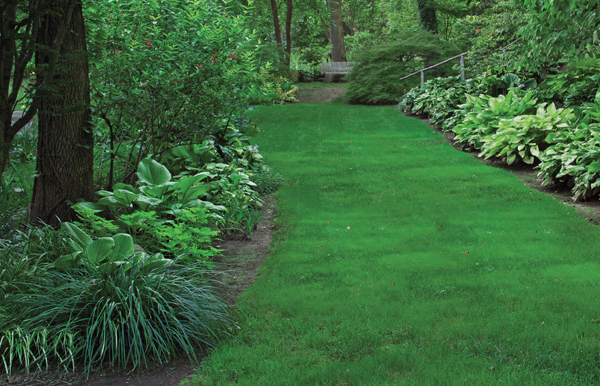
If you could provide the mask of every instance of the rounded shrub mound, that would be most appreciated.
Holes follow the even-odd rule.
[[[441,40],[438,36],[423,31],[404,35],[398,40],[389,42],[374,46],[363,52],[357,59],[357,64],[347,78],[350,83],[344,97],[347,102],[359,104],[389,104],[396,103],[405,90],[409,90],[420,82],[419,75],[399,82],[400,78],[422,69],[424,65],[432,65],[460,53],[460,49],[452,43]],[[453,63],[448,63],[426,73],[426,77],[455,75],[452,70]]]

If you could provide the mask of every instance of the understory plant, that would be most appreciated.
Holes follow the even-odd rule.
[[[536,105],[537,99],[533,97],[533,92],[529,91],[523,95],[523,92],[515,89],[511,89],[506,96],[502,95],[495,97],[484,95],[477,97],[468,95],[466,103],[459,107],[467,112],[464,120],[452,130],[457,134],[455,140],[467,147],[480,149],[483,145],[485,137],[495,134],[499,128],[500,119],[510,119],[534,111]]]
[[[406,91],[414,86],[418,81],[418,76],[399,82],[398,79],[421,69],[427,64],[434,64],[461,52],[456,46],[446,41],[442,41],[438,36],[425,32],[407,33],[398,41],[392,41],[375,45],[361,53],[357,59],[358,63],[347,77],[349,84],[343,98],[351,103],[372,104],[390,104],[397,103],[399,99]],[[450,74],[452,64],[438,67],[438,75],[445,76]]]
[[[535,160],[539,158],[540,154],[547,146],[546,137],[550,134],[554,134],[562,130],[566,130],[575,118],[572,109],[557,109],[553,103],[546,109],[543,104],[538,107],[535,115],[522,115],[509,119],[501,119],[498,124],[498,130],[491,135],[483,137],[480,155],[488,159],[493,157],[500,158],[505,157],[508,164],[512,164],[516,161],[522,161],[528,164],[533,164]]]
[[[440,126],[444,131],[448,131],[465,121],[467,114],[477,108],[469,97],[479,97],[485,99],[490,97],[499,98],[494,101],[502,101],[502,95],[508,95],[511,91],[521,96],[528,90],[534,89],[537,85],[535,79],[524,80],[520,77],[512,73],[500,74],[486,74],[462,81],[460,76],[444,78],[438,78],[426,81],[422,86],[413,88],[402,97],[399,106],[403,112],[411,112],[415,114],[427,114],[433,124]]]
[[[162,363],[182,354],[196,361],[196,349],[213,345],[221,337],[227,334],[232,323],[224,303],[214,294],[209,273],[197,264],[183,265],[179,262],[132,253],[133,243],[125,236],[92,240],[80,230],[69,242],[85,250],[77,255],[79,263],[74,267],[65,267],[65,259],[42,275],[22,279],[20,291],[11,294],[0,300],[0,311],[4,315],[0,322],[0,357],[7,375],[16,369],[35,370],[55,368],[62,370],[73,370],[80,364],[88,374],[93,367],[108,364],[119,369],[131,367],[138,370],[152,362]]]
[[[399,106],[403,112],[411,112],[415,114],[427,114],[433,124],[441,126],[443,130],[453,127],[457,118],[462,110],[457,107],[466,101],[467,87],[461,80],[460,76],[455,77],[439,78],[429,80],[420,87],[416,87],[412,89],[402,97]]]
[[[224,220],[220,213],[226,212],[226,208],[200,199],[210,188],[210,184],[200,182],[210,175],[203,173],[182,176],[174,181],[168,169],[154,160],[146,159],[139,163],[138,170],[139,187],[125,184],[115,184],[113,191],[98,191],[99,195],[103,196],[97,203],[81,202],[74,205],[87,229],[103,232],[107,229],[131,233],[137,243],[167,254],[172,258],[182,255],[186,257],[184,261],[209,261],[217,252],[211,245],[212,240],[218,233],[215,227]],[[106,210],[110,212],[112,219],[103,219],[96,214]]]
[[[583,199],[598,194],[600,190],[600,99],[592,103],[585,104],[578,112],[582,115],[579,122],[568,127],[562,131],[548,133],[545,140],[550,146],[540,156],[541,163],[538,167],[539,171],[538,176],[544,185],[555,183],[565,184],[571,188],[574,195],[574,200]]]

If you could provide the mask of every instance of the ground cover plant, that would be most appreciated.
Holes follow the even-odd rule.
[[[275,170],[286,175],[286,183],[278,194],[281,229],[278,242],[258,279],[238,303],[245,317],[237,338],[215,350],[204,363],[192,385],[260,384],[279,385],[299,384],[407,385],[438,384],[573,384],[589,385],[598,382],[596,325],[600,287],[596,278],[600,265],[597,258],[600,230],[579,217],[573,209],[523,185],[513,174],[489,166],[451,147],[446,140],[420,121],[402,116],[392,108],[332,104],[280,106],[257,109],[253,116],[266,131],[259,141]]]

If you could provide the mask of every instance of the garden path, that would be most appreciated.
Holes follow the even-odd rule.
[[[405,117],[391,107],[349,106],[337,102],[326,104],[301,104],[256,108],[253,117],[265,133],[256,140],[275,171],[283,174],[288,182],[278,193],[280,228],[271,254],[256,281],[237,303],[244,318],[236,341],[223,344],[209,356],[193,384],[290,385],[334,384],[339,385],[446,384],[593,384],[600,376],[595,359],[599,348],[596,338],[600,297],[599,228],[578,216],[574,209],[521,183],[512,173],[488,165],[451,147],[437,132],[416,119]]]

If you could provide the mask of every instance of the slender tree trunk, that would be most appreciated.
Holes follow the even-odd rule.
[[[285,51],[287,55],[286,54],[285,63],[288,69],[290,65],[291,51],[292,42],[291,35],[291,27],[293,8],[292,0],[287,0],[287,4],[286,27],[286,47]]]
[[[276,0],[271,0],[271,6],[274,23],[275,34],[277,45],[283,50],[282,38],[281,33],[279,21],[278,11],[277,7]]]
[[[38,129],[39,133],[37,162],[31,214],[32,222],[42,221],[52,225],[58,225],[60,221],[69,221],[75,219],[75,213],[70,207],[69,201],[75,203],[78,199],[93,200],[93,134],[91,128],[90,93],[89,74],[85,30],[81,1],[77,0],[60,52],[60,57],[52,89],[45,89],[38,114],[39,120]],[[43,17],[41,21],[41,29],[38,39],[39,48],[36,52],[36,64],[39,66],[49,62],[52,55],[51,51],[47,49],[59,35],[62,15],[65,11],[67,0],[56,0],[51,4],[57,12]]]

